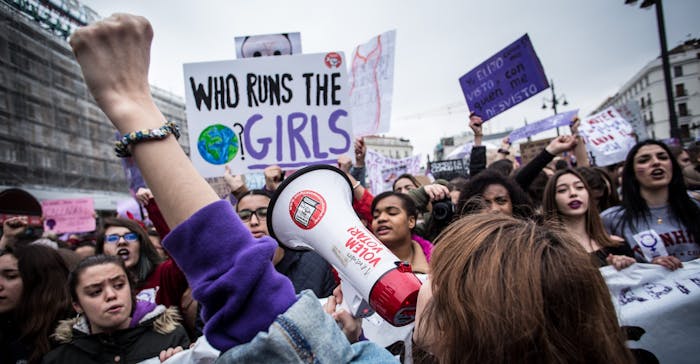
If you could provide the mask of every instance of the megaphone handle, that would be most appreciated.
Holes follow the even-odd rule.
[[[368,317],[374,313],[369,304],[349,282],[350,281],[344,280],[341,286],[341,290],[343,294],[343,299],[340,307],[349,312],[353,317],[360,318]]]

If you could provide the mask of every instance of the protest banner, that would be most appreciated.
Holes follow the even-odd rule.
[[[279,165],[282,169],[297,168],[313,164],[332,164],[352,147],[352,124],[348,110],[345,61],[341,53],[332,52],[323,54],[251,58],[239,60],[185,64],[186,110],[192,151],[190,157],[194,165],[204,177],[215,177],[223,175],[224,165],[228,163],[234,173],[260,172],[269,165]]]
[[[522,102],[550,86],[527,33],[520,38],[503,49],[461,77],[459,81],[470,111],[475,113],[485,121]]]
[[[465,164],[463,159],[452,159],[448,160],[436,161],[429,163],[429,168],[430,172],[435,179],[441,179],[450,180],[457,177],[463,177],[468,178],[469,175],[468,166]]]
[[[643,118],[641,112],[640,103],[636,100],[629,100],[628,102],[620,106],[616,107],[616,109],[620,114],[624,118],[629,122],[637,136],[637,140],[645,140],[649,138]]]
[[[45,200],[41,202],[44,221],[44,230],[57,233],[76,232],[85,232],[94,231],[96,227],[94,203],[92,198],[79,198],[75,199]]]
[[[374,196],[382,192],[392,190],[393,183],[397,177],[405,173],[416,174],[420,173],[420,155],[399,159],[388,158],[371,149],[367,149],[365,161],[366,169],[366,179],[367,187]]]
[[[396,31],[392,30],[374,37],[369,41],[356,47],[350,65],[350,102],[353,118],[353,130],[356,137],[371,135],[388,132],[390,127],[391,104],[393,88],[394,60]]]
[[[562,126],[568,126],[571,122],[578,114],[578,109],[558,114],[524,126],[511,132],[509,136],[509,139],[511,143],[540,133],[549,130]]]
[[[235,37],[236,54],[238,59],[247,58],[300,54],[302,53],[301,46],[301,37],[299,32],[294,32],[290,33],[283,33],[245,36]]]
[[[682,268],[672,271],[659,265],[636,263],[625,269],[618,271],[611,266],[601,267],[601,272],[607,284],[621,325],[627,333],[629,347],[634,350],[639,350],[648,357],[653,356],[661,363],[697,363],[700,352],[700,346],[696,345],[700,332],[700,260],[696,260],[684,262]]]
[[[598,166],[607,166],[624,161],[628,152],[636,143],[631,125],[616,111],[614,107],[609,107],[601,112],[587,117],[583,119],[579,128],[579,132],[584,138],[589,155],[592,164]]]

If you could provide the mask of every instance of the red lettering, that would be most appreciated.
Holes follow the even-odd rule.
[[[669,233],[661,233],[663,234],[659,234],[665,246],[671,246],[675,244],[672,238]]]
[[[381,259],[382,258],[378,257],[373,260],[369,261],[368,263],[373,265],[373,267],[376,267],[379,262]]]
[[[683,232],[683,230],[678,230],[680,231],[673,231],[672,233],[675,239],[677,244],[682,243],[687,243],[687,240]]]
[[[345,245],[347,248],[351,249],[356,245],[359,243],[359,242],[351,237],[351,238],[348,239]]]

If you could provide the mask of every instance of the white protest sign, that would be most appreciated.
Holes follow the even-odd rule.
[[[390,127],[391,102],[393,87],[394,60],[396,31],[392,30],[375,37],[366,43],[357,46],[352,57],[349,74],[350,100],[353,118],[353,129],[356,137],[388,132]]]
[[[224,164],[229,164],[234,173],[260,172],[269,165],[278,165],[284,169],[294,169],[308,165],[336,163],[338,157],[348,152],[352,146],[352,128],[347,99],[345,60],[341,53],[332,52],[321,54],[252,58],[238,60],[184,64],[186,107],[191,149],[190,157],[194,165],[204,177],[223,176]]]
[[[630,100],[623,105],[616,107],[616,110],[629,122],[637,136],[639,140],[644,140],[649,138],[643,119],[639,102],[636,100]]]
[[[579,131],[585,139],[587,149],[594,165],[601,166],[611,165],[625,160],[627,152],[637,143],[632,135],[633,130],[630,124],[616,111],[614,107],[610,107],[601,112],[587,117],[582,120]]]
[[[645,351],[647,356],[652,355],[661,363],[697,363],[700,353],[700,347],[697,343],[700,332],[700,260],[695,260],[683,263],[683,268],[671,271],[659,265],[637,263],[618,272],[611,266],[601,267],[601,272],[609,288],[618,317],[621,326],[627,330],[629,347],[634,350]]]
[[[372,194],[376,195],[382,192],[392,190],[393,183],[398,176],[407,173],[414,175],[420,173],[420,155],[399,159],[393,159],[384,156],[371,149],[367,149],[366,158],[365,158],[367,186]]]

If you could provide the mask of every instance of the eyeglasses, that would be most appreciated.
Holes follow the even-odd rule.
[[[105,242],[107,243],[114,244],[118,243],[121,238],[124,238],[125,241],[131,243],[136,242],[138,241],[138,237],[137,233],[129,232],[121,235],[117,234],[113,234],[107,235],[105,237]]]
[[[255,214],[258,220],[266,220],[266,217],[268,209],[267,207],[261,207],[253,211],[249,209],[245,209],[238,211],[238,215],[241,219],[242,221],[246,222],[250,221],[251,218],[253,214]]]

